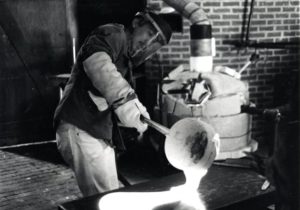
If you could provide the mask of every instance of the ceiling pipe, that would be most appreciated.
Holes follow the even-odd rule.
[[[172,7],[177,11],[184,17],[188,19],[193,24],[197,24],[210,25],[210,22],[206,14],[202,8],[201,8],[195,3],[190,0],[163,0],[165,3]]]
[[[190,31],[190,38],[191,36],[190,45],[191,50],[190,63],[190,70],[200,72],[211,72],[213,69],[213,57],[215,54],[215,42],[212,36],[212,28],[209,20],[206,14],[202,8],[201,8],[195,3],[190,0],[162,0],[167,4],[172,7],[191,22]]]

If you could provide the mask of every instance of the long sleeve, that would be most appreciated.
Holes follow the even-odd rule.
[[[93,54],[89,57],[83,62],[84,69],[87,75],[91,81],[93,85],[104,97],[107,101],[109,105],[111,105],[115,108],[123,104],[129,100],[135,98],[135,93],[128,82],[123,78],[120,72],[118,72],[116,66],[112,62],[112,60],[108,54],[104,52],[98,52]]]

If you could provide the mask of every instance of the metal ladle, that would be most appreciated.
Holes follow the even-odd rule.
[[[158,123],[146,118],[142,116],[141,120],[159,132],[166,136],[165,145],[164,147],[166,156],[169,162],[175,167],[183,171],[185,175],[188,183],[189,182],[188,178],[198,173],[202,173],[209,168],[216,157],[219,145],[218,138],[215,137],[216,133],[212,127],[208,124],[196,118],[185,118],[178,121],[173,125],[170,129]]]

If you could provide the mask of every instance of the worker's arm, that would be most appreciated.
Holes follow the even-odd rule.
[[[139,132],[143,132],[147,129],[147,125],[140,121],[140,116],[141,114],[149,118],[149,114],[147,112],[145,107],[138,100],[134,91],[126,80],[122,76],[117,70],[116,66],[112,62],[111,58],[107,53],[103,52],[98,52],[93,54],[89,57],[83,62],[84,69],[87,75],[90,79],[94,87],[101,93],[108,103],[108,104],[112,106],[119,119],[125,126],[130,127],[135,127]]]
[[[103,52],[97,52],[92,55],[86,59],[83,63],[84,69],[87,75],[91,81],[93,85],[104,97],[108,103],[110,105],[116,108],[129,100],[136,98],[135,91],[131,87],[129,83],[123,78],[120,72],[118,72],[116,66],[112,62],[111,58],[107,53]]]

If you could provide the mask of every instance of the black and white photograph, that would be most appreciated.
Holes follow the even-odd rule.
[[[300,125],[299,121],[300,19],[300,0],[0,0],[0,210],[300,210]]]

